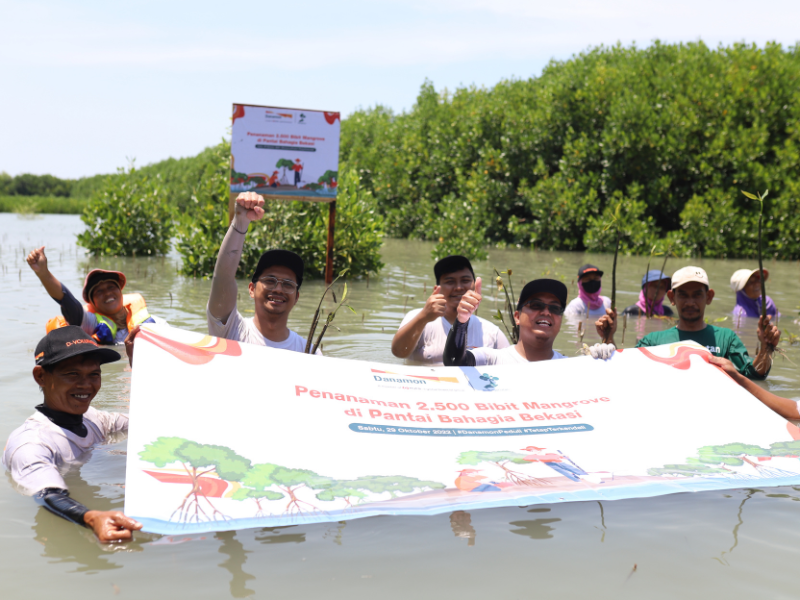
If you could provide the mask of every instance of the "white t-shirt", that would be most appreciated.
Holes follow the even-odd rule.
[[[580,318],[586,316],[587,310],[586,304],[584,302],[580,297],[575,297],[567,306],[565,310],[564,316],[575,318],[575,317]],[[589,316],[593,317],[606,315],[605,309],[611,308],[611,301],[609,297],[599,296],[603,303],[601,307],[589,311]]]
[[[496,350],[488,348],[476,348],[468,350],[475,356],[476,366],[497,365],[524,364],[531,364],[528,360],[517,351],[516,346],[510,346],[500,350]],[[550,360],[567,358],[553,349],[553,355]]]
[[[225,324],[213,316],[207,308],[207,316],[209,335],[251,344],[303,353],[306,346],[306,339],[291,330],[288,337],[284,341],[277,342],[270,340],[262,335],[255,325],[253,317],[243,318],[235,306]],[[316,355],[322,355],[321,351],[317,349]]]
[[[67,489],[62,473],[74,464],[81,464],[80,457],[97,444],[105,443],[111,434],[128,430],[128,418],[126,414],[103,412],[90,407],[82,418],[88,431],[87,436],[83,438],[54,424],[43,414],[37,411],[10,435],[3,454],[3,465],[10,471],[15,482],[32,494],[46,488],[56,488]]]
[[[452,326],[443,316],[427,324],[424,329],[414,350],[407,360],[419,363],[443,366],[443,353],[447,338]],[[509,341],[498,327],[490,322],[472,314],[469,323],[467,345],[467,349],[482,347],[497,349],[509,347]],[[416,309],[407,313],[400,325],[399,330],[420,313],[422,309]]]

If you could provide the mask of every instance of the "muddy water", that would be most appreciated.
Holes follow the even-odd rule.
[[[772,488],[674,495],[650,499],[485,510],[427,517],[380,517],[331,524],[259,529],[174,538],[139,534],[134,542],[118,547],[101,547],[89,533],[42,510],[4,481],[0,486],[0,588],[4,598],[207,598],[404,597],[617,598],[796,597],[796,581],[800,488]],[[176,273],[177,257],[89,260],[75,244],[75,236],[83,227],[76,216],[49,215],[30,220],[0,213],[0,439],[4,440],[30,413],[41,397],[30,375],[34,348],[56,307],[24,262],[24,255],[34,247],[47,243],[50,268],[71,290],[79,292],[85,272],[92,267],[120,268],[127,274],[130,288],[145,293],[151,311],[179,327],[204,331],[209,282],[184,278]],[[341,311],[336,320],[342,331],[327,334],[324,351],[332,356],[393,362],[389,342],[405,311],[421,306],[433,286],[429,244],[388,240],[384,250],[385,269],[379,277],[351,283],[349,300],[357,314]],[[611,256],[494,249],[489,261],[475,264],[477,274],[492,279],[492,267],[513,269],[513,284],[518,291],[523,281],[543,275],[563,277],[573,296],[576,269],[587,260],[610,272]],[[67,478],[74,497],[99,510],[123,507],[125,442],[98,448],[86,464]],[[800,302],[800,265],[770,262],[769,292],[784,315],[779,325],[786,333],[800,334],[796,319]],[[733,308],[733,294],[726,283],[734,269],[756,266],[747,261],[694,260],[707,270],[718,295],[707,314],[710,320],[724,319]],[[103,388],[94,403],[100,409],[127,411],[130,371],[122,362],[104,367]],[[788,360],[778,359],[767,384],[774,392],[800,400],[800,346],[785,345]],[[621,258],[619,270],[619,306],[635,303],[647,259]],[[322,284],[307,282],[289,325],[305,335]],[[624,345],[629,347],[647,331],[667,326],[664,322],[629,320]],[[555,349],[573,355],[578,346],[577,325],[565,323]],[[734,325],[729,317],[717,324],[736,328],[752,353],[756,344],[754,321]],[[240,282],[242,310],[248,308],[246,285]],[[672,260],[665,269],[670,273],[680,265]],[[590,331],[585,341],[597,341]],[[485,303],[484,317],[493,304]]]

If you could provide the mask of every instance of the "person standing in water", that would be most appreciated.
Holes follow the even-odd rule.
[[[78,326],[100,343],[107,345],[122,344],[130,331],[135,327],[144,323],[166,323],[163,319],[154,318],[149,314],[144,298],[139,294],[122,294],[126,284],[126,277],[122,272],[94,269],[87,274],[82,291],[83,305],[74,297],[68,288],[64,285],[49,271],[44,245],[27,255],[27,262],[39,279],[47,292],[61,307],[62,317],[53,317],[47,324],[46,330],[48,333],[54,329],[68,325]]]
[[[238,289],[235,277],[249,223],[264,216],[264,198],[253,192],[245,192],[238,195],[233,219],[220,248],[215,267],[207,310],[208,330],[210,335],[247,343],[298,352],[305,352],[306,340],[288,328],[288,319],[291,311],[298,301],[304,272],[304,261],[292,251],[274,249],[263,253],[253,273],[249,287],[249,293],[254,302],[255,317],[243,318],[237,308]]]
[[[410,311],[404,318],[392,341],[391,349],[394,356],[421,364],[442,365],[445,342],[455,320],[460,301],[465,293],[474,289],[475,283],[474,272],[470,262],[466,257],[456,255],[443,258],[434,265],[436,285],[423,308]],[[509,341],[495,324],[471,314],[469,321],[470,328],[468,337],[464,342],[470,347],[485,347],[493,349],[501,349],[509,347]]]
[[[740,269],[733,273],[730,281],[731,289],[736,295],[736,304],[733,310],[734,317],[746,317],[759,318],[761,314],[761,281],[762,273],[758,270]],[[774,317],[781,316],[771,297],[766,296],[766,315]],[[769,270],[763,269],[763,278],[766,283],[769,277]]]
[[[101,347],[78,326],[67,326],[50,331],[36,346],[33,378],[42,391],[44,398],[30,417],[10,435],[3,453],[2,462],[18,486],[51,512],[72,522],[92,529],[102,543],[131,540],[132,532],[142,528],[141,524],[118,511],[104,511],[92,510],[70,497],[63,473],[66,468],[82,464],[92,447],[107,443],[114,434],[128,432],[128,417],[123,414],[100,411],[89,406],[101,388],[101,365],[119,360],[120,356],[116,350]]]
[[[594,316],[601,316],[606,314],[606,309],[611,307],[611,299],[600,295],[603,272],[593,265],[587,263],[578,270],[578,288],[579,296],[571,301],[564,312],[564,316],[571,318],[580,318],[585,315]]]
[[[641,289],[638,302],[625,308],[622,315],[633,316],[650,315],[672,317],[674,313],[669,306],[664,306],[663,301],[666,293],[671,287],[671,279],[661,271],[657,270],[651,270],[642,278],[642,289]]]
[[[457,308],[457,317],[448,336],[443,356],[445,366],[474,366],[512,364],[524,364],[540,361],[567,358],[552,348],[562,323],[562,316],[567,303],[567,288],[562,282],[550,279],[540,279],[529,282],[522,289],[514,316],[515,322],[519,327],[519,340],[516,345],[500,349],[481,347],[468,348],[467,341],[472,314],[479,306],[481,299],[481,279],[478,278],[474,291],[469,291],[462,296]]]
[[[708,277],[703,269],[692,265],[678,270],[672,275],[672,288],[668,293],[669,300],[677,309],[679,320],[677,326],[662,331],[649,333],[637,343],[636,347],[649,347],[689,340],[693,341],[707,348],[712,355],[729,359],[747,379],[764,380],[771,369],[774,351],[780,340],[780,330],[770,322],[770,318],[759,320],[758,337],[762,347],[753,362],[744,345],[734,331],[708,324],[704,321],[705,309],[714,299],[714,290],[710,288]],[[598,335],[602,338],[608,330],[613,344],[613,336],[617,326],[616,315],[609,309],[606,316],[600,318],[595,323]]]

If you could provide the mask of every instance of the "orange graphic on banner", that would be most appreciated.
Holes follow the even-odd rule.
[[[198,495],[213,498],[222,498],[227,488],[231,485],[228,481],[221,479],[201,476],[197,478]],[[153,477],[160,482],[165,483],[193,485],[192,477],[185,474],[172,472],[143,470],[143,472]]]
[[[402,377],[434,381],[454,383],[459,383],[458,379],[454,377],[445,377],[423,376],[419,376],[402,374],[374,369],[371,369],[372,372],[382,374],[394,375]]]
[[[644,355],[653,361],[668,365],[678,369],[685,370],[689,369],[691,365],[690,358],[693,355],[700,356],[705,362],[709,362],[711,355],[707,350],[676,344],[671,344],[670,349],[671,355],[668,357],[661,357],[652,353],[645,348],[638,348]]]
[[[238,105],[234,105],[234,108],[232,118],[232,123],[233,121],[234,123],[237,118],[245,117],[245,113],[244,106],[240,105],[236,104]]]
[[[242,354],[241,347],[238,342],[210,336],[205,336],[198,342],[191,344],[186,344],[172,339],[166,338],[146,329],[142,329],[137,337],[151,343],[168,352],[185,363],[195,365],[205,364],[211,361],[217,353],[229,356],[238,356]]]

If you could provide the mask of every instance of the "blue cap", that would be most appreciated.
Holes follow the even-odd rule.
[[[649,270],[642,280],[642,288],[644,288],[647,283],[652,282],[663,280],[671,281],[670,277],[659,270]],[[670,286],[666,286],[669,288]]]

